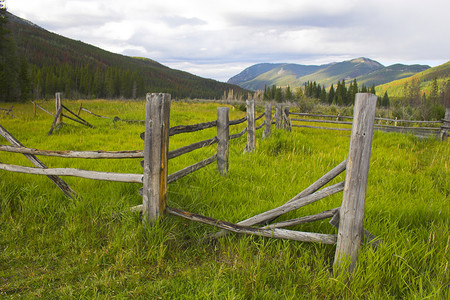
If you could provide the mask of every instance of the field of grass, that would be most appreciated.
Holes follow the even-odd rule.
[[[376,132],[374,137],[366,203],[365,227],[383,240],[377,251],[365,246],[361,247],[358,267],[351,282],[332,273],[335,246],[296,242],[230,234],[214,242],[206,238],[215,228],[168,215],[157,225],[144,228],[138,214],[128,209],[143,202],[138,194],[139,184],[105,182],[69,177],[62,178],[79,194],[80,199],[70,200],[46,177],[0,171],[0,298],[78,298],[223,299],[450,299],[450,216],[449,143],[436,140],[422,140],[411,136]],[[246,138],[231,141],[229,174],[225,177],[218,175],[214,164],[169,185],[168,205],[230,222],[237,222],[286,202],[344,159],[348,155],[349,133],[295,128],[293,133],[275,130],[269,138],[262,140],[260,130],[257,134],[257,150],[250,154],[242,154]],[[35,118],[31,104],[17,104],[14,109],[15,119],[0,114],[0,123],[27,147],[52,150],[135,150],[144,148],[139,136],[144,127],[82,114],[96,129],[69,124],[47,137],[53,119],[40,110]],[[110,160],[88,160],[39,157],[47,166],[130,173],[142,173],[138,159]],[[126,119],[143,119],[145,103],[136,101],[97,101],[82,101],[84,107],[98,114]],[[171,114],[171,126],[216,120],[216,105],[173,102]],[[283,220],[315,213],[339,206],[343,195],[338,194],[278,218]],[[169,174],[210,156],[216,151],[213,146],[170,160]],[[215,128],[200,132],[174,136],[170,141],[170,150],[215,136]],[[337,233],[335,229],[326,220],[291,228],[303,231]],[[22,155],[0,152],[0,162],[32,166]],[[245,112],[230,109],[230,119],[241,118]],[[65,105],[76,111],[81,101],[64,101]],[[54,112],[54,102],[40,104]],[[240,124],[231,133],[237,133],[245,126]],[[343,173],[330,184],[344,180]],[[1,136],[0,144],[8,144]]]

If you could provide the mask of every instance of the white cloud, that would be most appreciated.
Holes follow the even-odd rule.
[[[61,1],[53,0],[6,0],[8,9],[12,12],[56,33],[92,44],[111,51],[127,55],[145,56],[175,68],[185,70],[201,76],[225,80],[252,64],[262,62],[294,62],[306,64],[325,63],[362,56],[370,57],[386,64],[395,62],[440,64],[448,60],[450,41],[447,37],[450,25],[447,15],[450,10],[450,2],[446,0],[412,0],[408,1],[376,0],[328,0],[324,1],[310,0],[232,0],[222,1],[192,0],[138,1],[96,0]]]

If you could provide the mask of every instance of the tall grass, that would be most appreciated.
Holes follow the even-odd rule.
[[[448,265],[450,240],[449,167],[450,149],[448,143],[435,140],[421,140],[411,136],[376,132],[374,137],[366,205],[365,227],[383,240],[377,251],[365,246],[361,248],[358,268],[350,283],[331,272],[335,246],[304,243],[230,234],[216,241],[205,239],[215,228],[167,215],[159,224],[144,228],[138,214],[127,209],[142,202],[138,194],[139,184],[102,182],[70,177],[63,178],[81,197],[75,200],[68,199],[44,176],[25,175],[0,171],[0,295],[9,298],[126,298],[139,297],[167,299],[315,299],[358,298],[371,299],[449,299],[450,269]],[[260,130],[257,135],[257,150],[250,154],[242,154],[246,138],[231,141],[229,174],[224,177],[218,175],[214,164],[169,185],[168,205],[227,221],[236,222],[284,203],[343,160],[348,155],[349,133],[295,128],[293,133],[275,130],[270,138],[262,140]],[[14,112],[18,119],[1,116],[0,123],[28,147],[55,150],[131,150],[144,148],[139,136],[143,127],[81,114],[97,129],[68,125],[50,136],[46,135],[51,124],[51,117],[40,112],[34,118],[31,104],[15,105]],[[92,170],[138,173],[142,171],[138,160],[82,160],[41,157],[49,167],[73,167]],[[217,104],[172,103],[171,126],[215,120]],[[123,119],[144,119],[144,102],[86,101],[83,106],[100,115],[117,116]],[[339,206],[343,195],[338,194],[279,218],[281,220],[310,214]],[[215,150],[213,146],[169,161],[169,173],[212,155]],[[172,149],[214,136],[215,129],[202,132],[175,136],[170,141]],[[297,230],[327,233],[336,233],[335,229],[325,221],[296,226]],[[0,162],[32,166],[22,155],[0,152]],[[244,112],[231,109],[230,120],[242,117]],[[75,111],[80,102],[74,101],[66,104]],[[42,103],[51,111],[54,103]],[[331,183],[344,179],[343,173]],[[243,128],[233,128],[233,134]]]

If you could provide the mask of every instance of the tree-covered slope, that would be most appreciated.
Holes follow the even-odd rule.
[[[63,91],[68,98],[92,98],[96,97],[117,98],[131,98],[142,97],[148,92],[164,92],[171,93],[173,97],[220,98],[226,90],[234,89],[234,95],[247,92],[237,86],[193,75],[189,73],[169,68],[151,59],[145,59],[135,58],[109,52],[94,46],[49,32],[38,26],[8,13],[8,27],[12,34],[19,50],[26,58],[30,66],[33,98],[39,98],[52,97],[56,91]]]
[[[390,97],[404,97],[405,84],[410,86],[413,81],[419,81],[421,93],[430,93],[431,85],[435,78],[437,82],[440,89],[445,89],[450,84],[449,80],[450,74],[450,61],[446,63],[432,68],[430,68],[406,78],[404,78],[380,85],[376,87],[377,94],[383,94],[387,91]]]

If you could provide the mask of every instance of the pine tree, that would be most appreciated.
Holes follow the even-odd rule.
[[[332,84],[329,90],[328,96],[328,100],[327,98],[329,104],[332,104],[333,103],[335,99],[334,100],[335,96],[335,92],[333,84]]]
[[[390,102],[389,97],[387,91],[386,91],[382,99],[382,106],[384,107],[388,107],[390,106]]]

